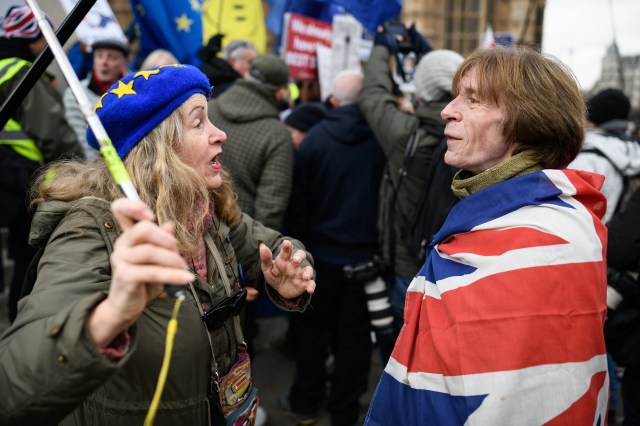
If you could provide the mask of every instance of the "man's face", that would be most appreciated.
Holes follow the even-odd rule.
[[[503,108],[500,106],[479,98],[477,86],[476,69],[473,68],[461,78],[458,96],[447,105],[441,113],[441,117],[447,122],[445,132],[447,139],[447,151],[444,159],[447,164],[477,174],[481,173],[511,157],[516,145],[508,142],[502,133],[501,126],[505,114]]]
[[[244,54],[237,58],[230,58],[229,63],[234,70],[244,78],[247,74],[252,61],[256,58],[257,54],[254,50],[247,48],[244,49]]]
[[[112,48],[99,48],[94,51],[94,71],[97,77],[101,82],[112,83],[119,79],[126,74],[127,68],[127,61],[123,52],[118,49]]]

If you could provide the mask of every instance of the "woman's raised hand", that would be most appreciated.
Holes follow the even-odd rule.
[[[282,297],[288,299],[297,297],[303,294],[305,291],[310,294],[314,292],[316,284],[313,278],[313,269],[310,265],[303,268],[299,267],[306,258],[306,253],[300,249],[293,254],[293,245],[289,240],[285,240],[278,256],[274,259],[271,251],[266,245],[261,244],[259,250],[262,263],[262,270],[266,280]]]

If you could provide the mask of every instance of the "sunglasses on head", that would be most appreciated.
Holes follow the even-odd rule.
[[[221,327],[224,323],[231,315],[236,316],[240,314],[245,304],[247,292],[245,288],[238,293],[230,297],[226,297],[208,310],[201,316],[206,325],[208,330],[211,331],[215,330]]]

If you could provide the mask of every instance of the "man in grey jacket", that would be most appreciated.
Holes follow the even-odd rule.
[[[263,224],[274,229],[279,229],[285,214],[291,190],[294,151],[292,139],[285,125],[279,121],[278,103],[288,97],[289,74],[287,65],[279,58],[273,55],[260,55],[252,62],[248,73],[244,80],[240,80],[221,95],[209,102],[209,119],[228,135],[222,160],[225,168],[232,176],[238,197],[238,202],[243,212],[250,215]]]
[[[261,55],[252,61],[247,75],[244,80],[238,80],[220,96],[209,101],[209,119],[228,135],[221,161],[225,169],[231,174],[241,210],[266,226],[276,230],[280,229],[288,204],[292,186],[294,148],[290,133],[284,124],[280,122],[278,104],[283,100],[288,98],[289,73],[287,65],[279,58],[273,55]],[[247,303],[244,325],[244,332],[250,355],[254,356],[252,341],[253,336],[257,333],[256,312],[256,303]],[[247,284],[262,290],[264,284],[260,282],[253,282]]]
[[[419,140],[411,163],[400,185],[398,171],[402,166],[406,147],[411,136],[424,122],[434,127],[444,127],[440,114],[442,110],[451,99],[451,83],[456,70],[463,59],[458,53],[448,50],[437,50],[426,53],[420,60],[413,76],[415,85],[414,113],[404,112],[399,106],[399,91],[392,77],[389,61],[392,56],[393,44],[385,43],[384,33],[379,33],[365,69],[363,85],[359,98],[360,107],[387,158],[388,167],[381,185],[379,212],[379,226],[382,243],[383,257],[388,265],[392,265],[388,282],[389,295],[398,332],[402,324],[405,294],[411,280],[423,265],[405,244],[402,237],[410,219],[417,206],[422,189],[428,184],[429,177],[427,171],[441,137],[424,132]],[[423,47],[422,54],[429,50]],[[422,37],[413,29],[416,36]],[[394,197],[396,202],[389,202]]]

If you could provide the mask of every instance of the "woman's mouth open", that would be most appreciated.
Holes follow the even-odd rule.
[[[220,153],[212,158],[209,164],[211,168],[212,168],[217,171],[218,171],[222,169],[222,165],[221,164],[218,160]]]

